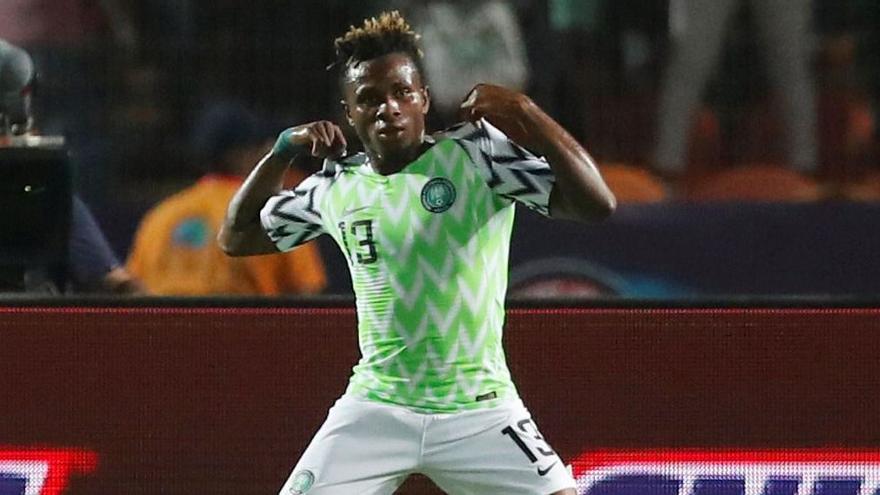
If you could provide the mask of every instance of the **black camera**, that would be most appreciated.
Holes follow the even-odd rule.
[[[66,285],[67,277],[68,246],[72,211],[71,172],[67,151],[63,146],[42,144],[39,137],[29,137],[30,144],[0,146],[0,246],[0,292],[61,292]]]

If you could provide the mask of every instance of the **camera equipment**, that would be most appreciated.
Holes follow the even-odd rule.
[[[71,174],[66,148],[57,144],[64,141],[60,138],[18,137],[12,145],[0,146],[0,246],[0,291],[60,292],[66,285],[67,250],[71,219]]]

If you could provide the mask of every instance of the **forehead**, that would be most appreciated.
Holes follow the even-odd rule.
[[[347,91],[359,92],[368,87],[374,87],[401,82],[413,85],[421,85],[421,79],[418,68],[410,57],[403,53],[393,53],[346,67],[344,75],[344,85]]]

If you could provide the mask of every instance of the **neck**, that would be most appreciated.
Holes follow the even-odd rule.
[[[401,151],[397,153],[388,153],[384,154],[375,150],[367,150],[367,154],[370,160],[370,164],[375,171],[381,175],[390,175],[398,172],[404,168],[418,157],[430,144],[423,139],[419,145]]]

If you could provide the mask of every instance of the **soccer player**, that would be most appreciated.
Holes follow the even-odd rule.
[[[586,150],[526,96],[497,86],[477,85],[461,107],[466,123],[431,137],[425,133],[425,117],[430,105],[429,88],[423,80],[418,36],[398,13],[391,11],[351,29],[335,42],[346,116],[366,151],[346,157],[347,144],[339,126],[324,120],[287,129],[233,197],[219,241],[226,253],[240,255],[287,251],[324,233],[331,235],[346,255],[356,296],[361,356],[343,396],[337,401],[280,492],[284,494],[391,494],[410,473],[422,473],[450,494],[575,494],[574,481],[561,459],[543,439],[512,383],[501,346],[509,244],[516,202],[554,218],[598,220],[612,213],[616,203]],[[325,159],[323,168],[291,191],[280,191],[280,180],[291,159],[300,152]]]

